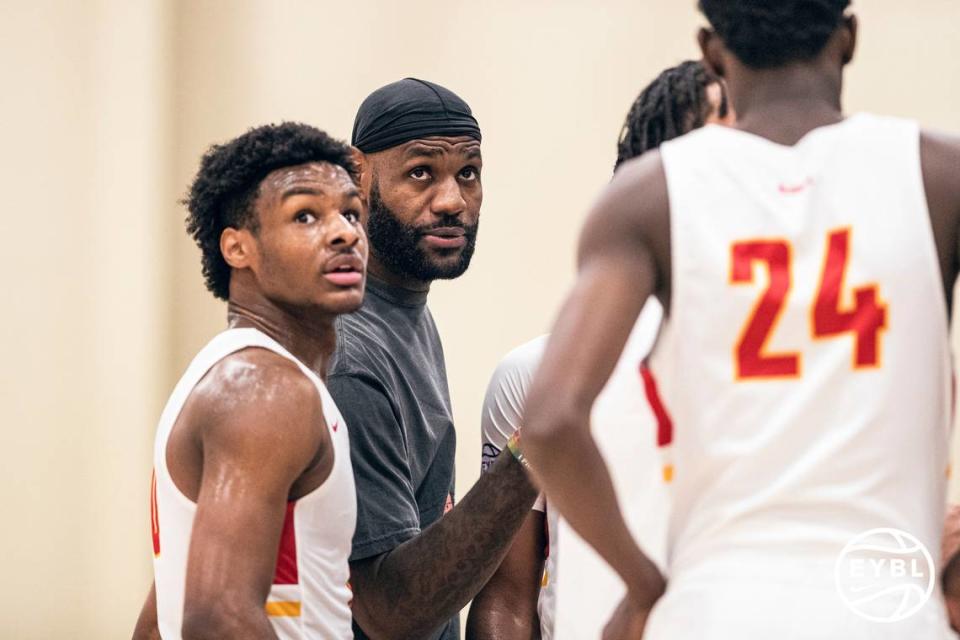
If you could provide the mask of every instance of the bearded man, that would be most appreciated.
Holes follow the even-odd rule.
[[[337,319],[337,353],[328,378],[328,387],[350,427],[351,452],[358,498],[357,524],[350,561],[356,638],[460,638],[458,614],[496,570],[537,495],[519,462],[507,452],[455,507],[454,468],[456,442],[441,342],[426,302],[430,285],[436,279],[454,279],[466,271],[474,251],[482,199],[481,130],[467,103],[445,87],[409,77],[376,90],[363,102],[356,116],[352,141],[359,150],[360,183],[369,205],[367,228],[371,247],[366,296],[359,312]]]

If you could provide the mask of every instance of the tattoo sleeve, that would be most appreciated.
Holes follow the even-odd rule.
[[[351,564],[354,595],[353,611],[358,624],[370,637],[394,640],[425,638],[458,613],[483,586],[499,566],[515,535],[529,513],[537,494],[525,471],[508,451],[499,457],[455,508],[417,536],[382,555]]]

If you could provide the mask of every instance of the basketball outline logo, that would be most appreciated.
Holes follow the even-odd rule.
[[[835,564],[835,580],[838,594],[848,609],[862,618],[879,623],[893,623],[901,621],[915,614],[930,600],[935,583],[935,564],[929,551],[923,543],[910,533],[894,528],[876,528],[864,532],[851,539],[840,553]],[[877,615],[875,608],[882,597],[894,603],[899,596],[899,603],[886,615]],[[854,554],[867,555],[869,559],[855,565],[860,568],[859,575],[853,575],[851,558]],[[917,573],[917,553],[924,559],[926,573]],[[877,538],[895,541],[895,545],[878,545]],[[912,555],[909,571],[903,556]],[[923,577],[926,581],[925,589],[916,583]],[[870,571],[874,573],[874,585],[869,585]],[[857,580],[867,581],[865,586],[854,586]],[[884,581],[891,585],[884,587]]]

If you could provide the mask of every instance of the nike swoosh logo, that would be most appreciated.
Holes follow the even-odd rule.
[[[801,192],[812,186],[814,182],[812,178],[808,178],[803,182],[798,184],[790,185],[783,183],[780,184],[778,188],[780,193],[786,195],[793,195]]]

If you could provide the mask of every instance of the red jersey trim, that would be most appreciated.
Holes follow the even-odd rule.
[[[151,493],[150,498],[151,520],[151,528],[153,552],[155,558],[160,557],[160,542],[159,519],[157,501],[157,493],[156,474],[154,469],[151,475]]]
[[[298,572],[296,537],[294,516],[296,501],[289,501],[287,505],[279,547],[273,584],[279,585],[286,584],[298,584],[299,579]]]
[[[653,373],[645,364],[641,364],[640,369],[641,376],[643,380],[645,393],[648,401],[657,421],[657,443],[658,447],[664,447],[670,445],[673,440],[673,422],[663,403],[659,394],[656,381]]]

